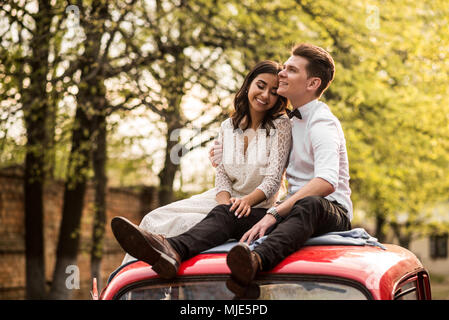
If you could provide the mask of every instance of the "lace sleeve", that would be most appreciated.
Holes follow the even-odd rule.
[[[227,191],[231,196],[232,194],[232,184],[231,180],[226,172],[224,168],[223,162],[221,161],[219,165],[216,167],[215,180],[215,184],[216,194],[217,194],[222,191]],[[219,140],[222,146],[223,146],[223,140],[224,128],[226,124],[226,120],[225,122],[223,122],[221,126],[218,140]]]
[[[292,140],[291,125],[290,120],[286,117],[282,117],[276,121],[276,129],[273,136],[271,136],[271,142],[270,153],[267,167],[265,170],[265,176],[261,184],[256,188],[263,192],[268,200],[279,190],[284,170],[286,166],[291,147]]]

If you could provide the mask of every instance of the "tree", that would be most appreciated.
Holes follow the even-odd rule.
[[[121,24],[134,6],[135,1],[131,1],[126,4],[114,6],[109,5],[107,1],[97,0],[87,4],[79,3],[81,33],[85,33],[85,38],[78,44],[84,51],[83,55],[74,60],[61,77],[72,76],[79,71],[79,80],[76,84],[78,89],[75,119],[73,128],[70,155],[64,190],[63,210],[58,243],[57,257],[50,297],[56,299],[65,299],[71,297],[71,291],[65,287],[65,268],[69,265],[76,264],[80,237],[80,225],[86,188],[92,161],[94,173],[93,179],[95,192],[94,219],[92,233],[91,264],[92,276],[100,280],[100,265],[103,252],[103,241],[106,219],[106,208],[105,197],[107,178],[105,170],[107,143],[107,116],[117,110],[130,108],[123,105],[111,105],[108,100],[105,80],[114,77],[118,74],[152,61],[154,57],[141,55],[137,46],[133,44],[133,39],[125,39],[137,52],[138,58],[131,58],[125,63],[119,63],[112,66],[112,60],[110,50],[116,34],[121,29]],[[127,59],[134,51],[127,52],[122,58]],[[113,13],[118,13],[118,19],[113,19]]]
[[[125,97],[135,98],[157,116],[157,121],[163,122],[164,150],[164,158],[162,168],[158,175],[159,179],[159,203],[163,205],[174,200],[173,193],[173,184],[176,174],[180,168],[180,158],[197,147],[203,146],[215,136],[209,129],[216,128],[218,123],[226,118],[230,105],[229,98],[236,90],[243,74],[257,61],[265,59],[278,59],[284,50],[284,40],[289,39],[294,21],[280,19],[294,13],[295,7],[292,3],[285,5],[281,2],[255,1],[212,1],[157,1],[152,4],[142,1],[133,14],[136,22],[131,28],[119,30],[124,39],[141,39],[141,49],[156,58],[152,63],[127,73],[124,78],[132,86],[117,93]],[[184,112],[184,99],[193,96],[199,96],[206,109],[195,118],[191,118]],[[191,139],[181,139],[181,132],[186,136],[186,128],[200,127],[204,139],[195,144]],[[282,41],[274,30],[285,34]],[[124,52],[130,47],[125,45]],[[269,42],[269,46],[260,45]],[[225,112],[219,109],[228,108]]]
[[[10,159],[8,152],[20,150],[20,142],[11,141],[7,133],[11,120],[23,114],[27,143],[25,153],[25,189],[28,298],[40,298],[45,293],[42,192],[46,178],[54,174],[65,179],[64,207],[51,297],[65,298],[71,294],[64,289],[65,266],[76,263],[78,251],[80,221],[87,180],[93,177],[96,198],[91,255],[92,274],[99,277],[105,221],[105,188],[108,176],[106,170],[109,116],[144,106],[161,130],[153,135],[164,140],[162,169],[156,173],[160,181],[160,204],[173,201],[173,184],[183,156],[213,139],[219,122],[226,117],[231,105],[232,96],[246,72],[256,62],[263,59],[286,60],[290,46],[298,42],[312,42],[331,51],[337,66],[336,78],[323,97],[342,122],[347,142],[355,209],[365,209],[377,223],[376,236],[384,241],[388,231],[393,231],[402,245],[407,246],[413,236],[429,230],[425,227],[432,213],[426,210],[439,201],[447,201],[449,182],[444,174],[449,162],[448,96],[446,86],[449,72],[447,64],[449,16],[443,0],[420,4],[407,0],[392,3],[370,4],[346,0],[337,3],[327,0],[305,1],[226,1],[140,0],[112,3],[105,1],[78,1],[79,27],[76,31],[67,29],[70,18],[66,1],[41,1],[31,3],[12,1],[0,8],[0,19],[7,24],[6,28],[0,26],[0,95],[1,99],[0,132],[0,159]],[[62,123],[58,109],[68,92],[76,97],[75,117]],[[192,116],[185,107],[193,96],[201,109]],[[85,37],[67,47],[69,32]],[[71,133],[65,132],[66,122],[71,124]],[[67,141],[61,141],[61,128]],[[62,163],[60,153],[69,164]]]
[[[36,2],[37,10],[32,12],[25,6],[13,1],[1,7],[2,17],[7,17],[10,28],[1,35],[2,45],[1,52],[4,76],[14,89],[7,91],[3,90],[2,94],[16,92],[20,96],[19,101],[25,125],[27,142],[26,146],[24,184],[25,231],[26,273],[26,297],[30,299],[40,299],[45,297],[45,267],[43,217],[43,191],[47,172],[45,164],[48,139],[47,120],[49,109],[46,83],[49,70],[48,64],[52,34],[51,30],[54,13],[51,7],[50,1],[41,0]],[[4,48],[5,43],[11,48]]]
[[[445,14],[436,15],[444,6],[413,3],[409,1],[373,7],[379,18],[377,28],[361,27],[361,31],[342,40],[351,43],[363,34],[365,42],[362,46],[356,44],[349,46],[361,63],[349,63],[343,70],[337,70],[336,80],[331,87],[331,93],[338,97],[335,102],[335,109],[342,119],[348,144],[351,174],[351,185],[356,207],[366,209],[377,222],[376,236],[381,240],[386,240],[386,226],[390,225],[401,245],[408,246],[412,237],[421,234],[429,220],[430,208],[439,201],[447,200],[447,181],[443,170],[449,163],[449,156],[447,151],[448,117],[434,118],[433,114],[446,114],[447,97],[443,93],[446,89],[441,86],[447,79],[447,68],[441,55],[448,50],[448,40],[444,30],[447,18]],[[438,35],[432,38],[429,34]]]

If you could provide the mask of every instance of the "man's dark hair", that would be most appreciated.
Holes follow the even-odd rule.
[[[321,79],[321,83],[320,87],[316,90],[316,96],[320,97],[324,91],[328,88],[334,77],[335,72],[335,68],[334,61],[330,54],[325,50],[317,46],[309,44],[300,44],[295,46],[292,50],[292,55],[296,56],[300,56],[308,60],[308,63],[306,67],[308,78],[313,77],[317,77]]]

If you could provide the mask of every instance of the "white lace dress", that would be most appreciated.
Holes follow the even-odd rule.
[[[150,232],[170,237],[178,235],[188,230],[204,218],[218,204],[215,199],[216,194],[222,191],[228,191],[232,197],[243,197],[258,188],[265,193],[266,199],[254,207],[270,208],[276,201],[291,146],[291,125],[288,116],[282,116],[274,121],[275,129],[271,129],[269,136],[263,128],[256,131],[250,129],[243,131],[238,129],[234,130],[231,119],[225,120],[221,125],[219,139],[223,146],[223,156],[222,161],[216,169],[215,188],[189,198],[177,201],[154,210],[147,214],[140,223],[140,227]],[[135,259],[127,254],[122,263]],[[245,135],[248,140],[246,152],[244,146],[244,139]]]

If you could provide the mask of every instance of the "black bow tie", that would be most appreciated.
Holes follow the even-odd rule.
[[[299,110],[297,109],[295,109],[292,111],[288,109],[286,109],[287,114],[290,119],[294,117],[294,116],[300,119],[302,119],[302,116]]]

